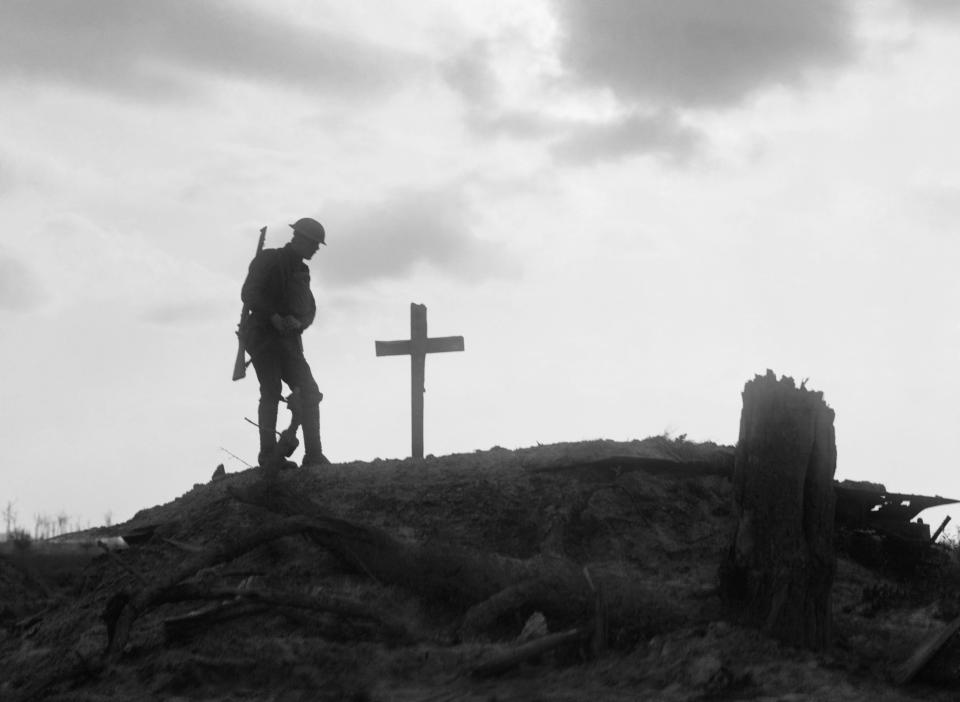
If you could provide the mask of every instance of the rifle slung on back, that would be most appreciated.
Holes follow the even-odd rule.
[[[246,368],[250,361],[246,361],[246,355],[245,346],[243,338],[243,327],[250,313],[249,306],[244,302],[236,333],[238,340],[238,348],[234,366],[232,379],[236,381],[246,376]],[[264,246],[267,227],[262,227],[260,231],[255,257],[260,254]]]

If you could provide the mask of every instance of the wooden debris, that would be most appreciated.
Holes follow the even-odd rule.
[[[930,540],[931,544],[935,543],[948,524],[951,520],[951,516],[947,515],[942,522],[938,528],[932,536]]]
[[[957,617],[940,631],[933,634],[924,641],[916,650],[911,657],[895,670],[893,677],[896,683],[902,685],[909,683],[945,645],[960,629],[960,617]]]

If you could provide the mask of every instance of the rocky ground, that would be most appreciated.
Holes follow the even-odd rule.
[[[716,595],[717,565],[732,533],[731,448],[658,438],[632,442],[594,441],[413,460],[342,464],[314,472],[288,471],[279,476],[285,491],[310,500],[325,514],[388,536],[394,544],[451,553],[498,554],[511,563],[573,563],[589,577],[615,579],[660,595],[658,611],[632,622],[605,619],[605,637],[583,636],[497,673],[478,675],[485,665],[529,642],[601,620],[599,616],[518,606],[473,632],[463,626],[474,602],[451,590],[445,597],[416,586],[417,578],[389,578],[390,571],[302,532],[243,549],[236,544],[248,536],[278,526],[277,516],[240,498],[262,477],[253,469],[198,485],[175,501],[139,512],[129,523],[74,536],[88,545],[14,548],[0,558],[0,700],[400,700],[954,700],[956,650],[947,648],[915,683],[897,687],[890,678],[920,643],[957,615],[957,567],[948,550],[934,552],[920,574],[897,578],[860,566],[841,555],[834,591],[835,646],[821,654],[792,649],[738,624]],[[154,597],[125,630],[116,615],[125,605],[229,545],[236,552],[188,574],[178,587],[220,595],[197,600]],[[128,548],[108,551],[90,544],[118,534],[130,536]]]

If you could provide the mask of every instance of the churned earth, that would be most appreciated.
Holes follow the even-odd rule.
[[[919,574],[898,578],[862,567],[840,554],[834,590],[835,645],[820,654],[791,648],[739,624],[722,606],[716,591],[718,565],[732,535],[732,448],[657,437],[635,442],[593,441],[425,458],[340,464],[315,471],[287,470],[276,480],[291,505],[312,505],[313,517],[271,511],[254,500],[262,476],[256,468],[200,484],[170,503],[143,510],[127,523],[73,535],[56,543],[11,547],[0,558],[0,700],[396,700],[956,700],[956,653],[950,646],[910,686],[893,685],[893,673],[921,643],[957,615],[957,566],[948,549],[936,550]],[[464,567],[487,563],[536,571],[583,573],[583,592],[600,592],[599,583],[620,583],[644,591],[649,611],[634,616],[597,597],[597,608],[546,608],[523,604],[524,582],[510,595],[519,599],[484,619],[466,587],[423,585],[431,578],[478,579]],[[363,549],[377,539],[379,546],[413,554],[472,554],[469,561],[452,558],[448,573],[402,572],[423,566],[416,558],[379,561]],[[500,667],[491,663],[561,632],[574,632],[564,644]],[[557,603],[562,587],[542,600]],[[272,529],[283,536],[256,541]]]

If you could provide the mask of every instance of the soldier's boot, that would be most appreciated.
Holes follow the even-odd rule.
[[[265,468],[272,461],[276,451],[277,440],[276,431],[278,412],[278,406],[276,402],[271,403],[261,401],[258,408],[258,416],[260,447],[258,458],[258,465]]]
[[[303,468],[327,465],[331,463],[322,452],[322,443],[320,438],[319,417],[319,399],[313,401],[309,398],[305,398],[302,409],[302,425],[305,453],[301,464]]]

